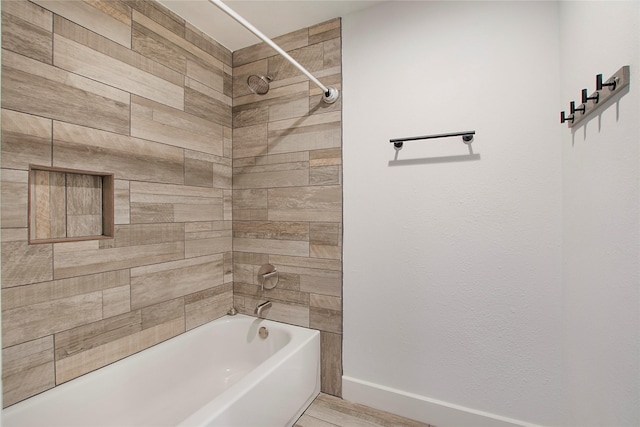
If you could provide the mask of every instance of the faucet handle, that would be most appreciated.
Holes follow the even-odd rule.
[[[258,280],[261,286],[261,290],[264,291],[265,289],[269,290],[273,289],[277,286],[279,279],[279,274],[277,270],[273,265],[269,264],[263,264],[260,268],[258,272]]]

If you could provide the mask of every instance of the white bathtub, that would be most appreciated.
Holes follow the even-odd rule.
[[[64,384],[5,409],[2,415],[3,427],[42,426],[86,427],[189,426],[292,426],[320,391],[320,335],[317,331],[241,315],[223,317],[151,348]],[[257,334],[262,325],[269,330],[269,336],[263,340]]]

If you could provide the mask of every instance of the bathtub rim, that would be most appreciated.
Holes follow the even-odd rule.
[[[108,376],[112,370],[120,364],[151,356],[155,353],[160,352],[165,345],[175,345],[182,341],[189,340],[190,336],[211,327],[219,327],[229,323],[244,322],[250,327],[255,326],[255,333],[258,334],[258,325],[291,330],[291,339],[284,347],[279,349],[259,365],[260,369],[259,379],[263,379],[275,368],[282,365],[296,353],[302,347],[317,337],[319,348],[320,334],[318,330],[277,321],[259,318],[242,314],[232,316],[226,315],[188,330],[176,336],[163,341],[66,382],[2,409],[0,416],[0,425],[5,425],[7,417],[19,416],[21,412],[37,409],[41,402],[45,404],[52,397],[48,393],[55,393],[56,389],[66,392],[70,389],[81,387],[85,383],[95,381],[95,376]],[[199,408],[195,409],[185,418],[179,421],[177,426],[195,425],[187,424],[188,420],[196,420],[196,414],[203,422],[214,417],[214,414],[207,414],[207,410],[216,408],[215,415],[221,414],[238,398],[248,393],[248,389],[240,389],[246,386],[255,371],[251,371],[219,395]],[[304,411],[317,395],[320,387],[319,373],[320,369],[320,354],[317,354],[318,364],[318,377],[315,388],[318,392],[313,395],[299,413],[292,418],[294,422]],[[290,349],[285,357],[280,356],[285,349]]]
[[[217,417],[231,406],[236,401],[231,399],[231,396],[241,398],[250,392],[249,383],[258,382],[264,379],[276,369],[295,356],[297,352],[317,337],[319,349],[320,347],[320,331],[314,329],[263,318],[259,318],[242,314],[228,315],[216,320],[233,321],[238,315],[242,319],[252,319],[250,326],[256,325],[257,334],[257,325],[269,327],[284,328],[291,328],[298,333],[293,336],[288,344],[277,351],[260,365],[261,371],[259,376],[249,375],[242,378],[227,389],[224,396],[206,404],[179,423],[176,427],[181,427],[206,425],[207,421]],[[289,420],[289,424],[296,421],[304,412],[320,392],[320,354],[318,354],[317,379],[313,393],[295,415]],[[286,348],[290,349],[284,357],[276,357]]]

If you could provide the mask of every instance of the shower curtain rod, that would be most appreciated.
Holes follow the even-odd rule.
[[[328,87],[324,85],[314,76],[286,52],[259,30],[232,9],[220,0],[207,0],[209,1],[246,28],[266,43],[303,73],[315,84],[323,91],[323,100],[327,103],[333,103],[339,98],[339,91],[334,87]]]

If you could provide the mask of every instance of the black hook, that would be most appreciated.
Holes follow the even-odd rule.
[[[581,104],[581,106],[576,108],[575,105],[575,101],[571,101],[570,104],[570,111],[572,115],[577,111],[581,111],[583,115],[586,111],[586,107],[585,104]]]
[[[589,97],[587,94],[587,89],[583,89],[582,92],[582,103],[585,104],[586,104],[588,100],[593,100],[596,105],[599,101],[599,92],[596,91],[594,96]]]
[[[561,116],[560,114],[561,122],[561,123],[565,123],[565,121],[571,121],[571,123],[573,123],[575,119],[575,115],[572,114],[571,116],[565,116],[565,111],[561,111]]]
[[[611,91],[615,91],[618,82],[618,78],[614,77],[615,78],[610,79],[610,81],[603,83],[603,79],[602,74],[598,74],[596,77],[596,84],[597,90],[601,90],[605,86],[609,86]]]

